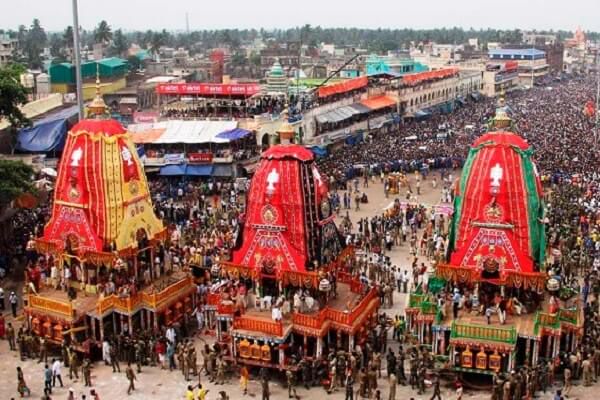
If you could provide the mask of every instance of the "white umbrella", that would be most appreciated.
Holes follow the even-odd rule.
[[[46,175],[51,177],[55,177],[57,176],[57,172],[55,169],[48,167],[41,169],[41,172]]]

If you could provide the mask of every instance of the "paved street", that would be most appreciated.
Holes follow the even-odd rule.
[[[124,373],[113,374],[110,368],[98,362],[92,371],[92,381],[101,399],[155,399],[160,400],[183,399],[186,385],[181,373],[164,371],[154,368],[147,367],[137,376],[136,391],[129,397],[126,392],[128,384]],[[32,398],[38,398],[42,394],[43,382],[43,365],[33,361],[20,362],[16,352],[9,352],[7,341],[0,341],[0,348],[0,390],[0,399],[18,398],[15,367],[22,366],[26,380],[32,391]],[[389,199],[384,198],[382,184],[374,183],[365,190],[369,197],[370,203],[361,206],[361,211],[350,213],[352,221],[355,225],[358,218],[378,214],[394,199],[391,195]],[[210,391],[208,399],[216,399],[220,390],[225,390],[232,399],[243,399],[236,376],[231,377],[227,386],[216,386],[209,383],[203,375],[206,386]],[[62,370],[65,388],[57,388],[53,393],[52,399],[67,399],[67,388],[74,387],[79,400],[81,392],[87,394],[89,400],[89,388],[84,388],[82,380],[69,380],[67,368]],[[440,197],[440,186],[434,191],[431,187],[431,181],[428,180],[422,184],[423,195],[418,200],[427,204],[436,204]],[[344,389],[328,396],[322,388],[313,388],[309,392],[299,387],[298,393],[302,399],[311,396],[327,397],[331,399],[344,399]],[[394,264],[404,267],[409,267],[408,244],[389,253]],[[275,380],[271,382],[271,399],[287,399],[287,390],[283,385],[283,380]],[[396,399],[430,399],[431,392],[419,397],[408,388],[400,386],[397,391]],[[572,389],[572,398],[590,399],[595,397],[595,389],[577,386]],[[395,293],[394,308],[385,311],[393,315],[402,312],[407,295]],[[486,399],[490,396],[489,392],[473,392],[466,389],[465,398]],[[256,380],[252,380],[249,387],[250,391],[249,397],[260,397],[260,386]],[[382,398],[388,399],[388,387],[384,377],[379,381]],[[442,391],[442,399],[455,399],[455,395],[448,387]],[[203,341],[212,339],[208,337],[196,340],[198,354]],[[549,391],[543,398],[552,398]],[[390,346],[395,350],[396,344]],[[406,193],[403,188],[401,195]],[[124,371],[124,365],[120,366]]]

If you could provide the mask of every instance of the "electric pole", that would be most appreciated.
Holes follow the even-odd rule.
[[[76,85],[76,93],[79,117],[79,120],[83,120],[85,115],[84,112],[82,86],[81,65],[80,42],[79,32],[78,11],[78,0],[72,0],[73,22],[73,35],[74,51],[75,55]]]

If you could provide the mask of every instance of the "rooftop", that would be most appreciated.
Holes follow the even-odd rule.
[[[497,49],[489,50],[488,54],[491,56],[513,56],[517,57],[524,56],[544,56],[545,52],[534,48],[524,49],[516,49],[504,48],[502,49]]]

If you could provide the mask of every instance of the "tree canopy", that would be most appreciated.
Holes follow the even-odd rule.
[[[110,42],[113,38],[113,34],[110,25],[103,19],[99,24],[94,33],[94,36],[96,43],[100,43],[105,44]]]
[[[0,69],[0,119],[6,118],[13,128],[18,128],[29,124],[30,122],[21,111],[19,106],[26,103],[28,101],[26,88],[20,82],[20,75],[25,72],[25,68],[19,64],[10,64]]]
[[[14,200],[23,194],[35,191],[32,179],[33,171],[31,166],[27,165],[20,161],[0,159],[0,176],[3,176],[0,180],[0,210],[6,209],[10,204]]]

